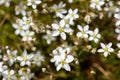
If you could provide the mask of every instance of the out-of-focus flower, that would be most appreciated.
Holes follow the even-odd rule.
[[[21,68],[18,72],[19,75],[21,80],[31,80],[34,75],[35,74],[30,72],[32,71],[28,68]]]
[[[58,5],[54,4],[50,9],[54,12],[55,12],[56,16],[62,18],[65,16],[63,14],[67,13],[67,11],[63,8],[67,5],[62,2],[61,1]]]
[[[94,9],[96,9],[100,11],[102,10],[101,6],[103,6],[105,2],[103,1],[105,0],[91,0],[91,2],[90,7]]]
[[[12,66],[16,60],[17,54],[17,50],[12,51],[8,49],[7,52],[7,53],[6,57],[8,62],[10,66]]]
[[[3,71],[3,75],[2,73],[3,79],[1,80],[16,80],[17,78],[15,75],[15,71],[13,70],[7,70]]]
[[[108,17],[109,17],[113,16],[111,15],[118,12],[120,12],[120,9],[113,4],[113,1],[109,1],[108,5],[103,9],[108,12]]]
[[[47,44],[51,44],[51,42],[56,40],[56,39],[53,35],[52,37],[52,32],[49,30],[47,30],[46,33],[47,34],[42,37],[47,40]]]
[[[111,49],[112,43],[108,43],[106,46],[104,43],[100,43],[100,44],[102,48],[97,50],[99,51],[97,52],[104,53],[104,56],[107,57],[110,53],[114,51],[114,49],[112,47]]]
[[[68,0],[69,3],[72,3],[74,1],[72,0]]]
[[[41,2],[41,0],[27,0],[27,4],[28,6],[32,6],[33,9],[36,9],[37,5],[39,5]]]
[[[5,4],[6,7],[9,7],[10,5],[10,1],[12,0],[0,0],[0,5]]]
[[[44,60],[44,56],[42,54],[41,56],[41,51],[36,51],[38,52],[34,53],[34,57],[33,58],[32,57],[33,61],[32,63],[38,65],[36,66],[41,66],[42,61]]]
[[[26,15],[26,11],[24,10],[26,10],[27,6],[23,4],[22,0],[18,5],[15,6],[15,14],[18,15],[21,13],[23,16]]]

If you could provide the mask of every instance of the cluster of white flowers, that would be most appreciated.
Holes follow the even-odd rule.
[[[104,0],[91,0],[91,2],[90,7],[94,9],[96,9],[100,11],[102,10],[101,5],[102,7],[105,3]]]
[[[32,74],[30,70],[31,64],[34,65],[39,66],[37,67],[41,66],[41,62],[44,60],[44,56],[42,56],[40,51],[35,52],[30,54],[29,55],[25,49],[21,56],[17,56],[18,52],[17,50],[12,50],[14,51],[10,50],[7,46],[6,48],[6,54],[2,55],[4,56],[0,55],[3,57],[1,62],[0,63],[0,74],[3,78],[3,80],[17,80],[18,78],[16,74],[16,73],[19,74],[20,79],[21,78],[20,80],[30,80],[33,76],[33,72]],[[14,69],[10,69],[11,66],[18,65],[17,63],[19,62],[21,67],[19,71],[18,69],[18,73]],[[29,67],[26,67],[27,66]]]
[[[9,7],[10,5],[10,1],[12,0],[0,0],[0,5],[5,4],[6,7]]]
[[[92,41],[92,40],[96,43],[98,43],[100,38],[101,38],[101,34],[100,36],[99,31],[97,27],[94,31],[89,30],[89,25],[86,25],[83,27],[79,25],[77,26],[80,31],[81,32],[77,32],[76,36],[79,38],[86,38],[90,40],[88,41]],[[90,36],[89,37],[89,35],[90,35]]]
[[[37,5],[41,3],[41,0],[27,0],[27,4],[28,6],[32,6],[33,9],[36,9]]]
[[[52,57],[51,62],[55,62],[56,70],[58,71],[62,68],[63,68],[68,71],[71,71],[71,69],[69,65],[74,59],[73,54],[72,56],[71,49],[69,47],[65,48],[61,47],[58,47],[54,50],[53,50],[52,54],[53,52],[53,59]]]
[[[22,37],[23,42],[24,41],[28,41],[35,40],[35,38],[33,38],[34,34],[35,34],[34,31],[30,31],[30,27],[35,26],[34,21],[33,23],[32,17],[28,17],[24,16],[23,18],[18,20],[17,23],[14,23],[13,26],[16,30],[15,33],[17,35],[21,35]]]
[[[47,2],[48,0],[43,1],[43,5],[41,0],[22,0],[16,5],[15,6],[15,11],[14,15],[21,18],[17,19],[19,18],[16,19],[16,23],[11,24],[15,30],[15,35],[20,35],[22,38],[22,42],[23,40],[25,44],[26,43],[28,42],[28,44],[31,47],[29,51],[31,51],[33,48],[33,46],[37,47],[42,45],[43,49],[44,47],[44,41],[37,45],[36,44],[41,41],[38,41],[35,39],[38,37],[42,40],[46,40],[46,42],[49,46],[46,47],[50,47],[50,51],[46,49],[45,53],[46,52],[50,52],[52,49],[52,52],[50,62],[55,63],[56,70],[59,71],[64,68],[67,71],[71,71],[71,69],[70,65],[71,65],[73,61],[76,61],[76,64],[79,63],[79,59],[77,62],[76,58],[73,53],[73,45],[75,49],[74,53],[78,56],[77,52],[79,52],[79,50],[78,46],[82,48],[81,50],[81,54],[82,52],[83,47],[81,47],[84,43],[81,42],[86,39],[86,44],[90,45],[91,52],[98,53],[104,53],[102,54],[106,57],[111,54],[109,53],[114,53],[116,48],[112,48],[112,42],[107,43],[109,44],[104,44],[104,40],[102,43],[101,39],[103,36],[101,32],[101,28],[99,29],[100,25],[94,24],[93,20],[96,16],[100,18],[102,22],[102,20],[104,16],[103,10],[107,13],[108,17],[110,18],[114,16],[115,20],[115,24],[116,28],[115,31],[118,35],[117,36],[117,48],[120,49],[120,8],[116,6],[115,5],[113,1],[107,0],[90,0],[90,8],[99,10],[98,11],[98,13],[93,11],[94,12],[89,12],[89,9],[84,11],[85,10],[80,10],[79,8],[69,7],[71,8],[66,8],[67,4],[65,3],[71,3],[70,5],[74,4],[74,0],[68,0],[68,2],[64,1],[59,2],[58,5],[54,4],[48,8]],[[19,51],[17,50],[10,49],[7,47],[5,48],[5,52],[0,52],[3,55],[0,55],[0,75],[3,79],[1,80],[30,80],[35,75],[32,71],[32,67],[40,67],[45,59],[44,55],[43,57],[40,50],[38,50],[34,49],[37,52],[28,53],[27,51],[28,49],[26,45],[24,48],[22,44],[23,49],[26,49],[21,53],[19,55]],[[47,15],[48,19],[48,16],[53,17],[53,19],[57,21],[55,22],[54,20],[51,24],[50,28],[45,27],[45,33],[40,34],[42,33],[37,34],[38,29],[42,27],[41,25],[44,20],[39,22],[40,19],[37,20],[37,17],[42,14],[45,15],[41,12],[43,11],[38,12],[37,10],[40,6],[41,11],[41,7],[49,13],[53,12],[53,14]],[[9,7],[12,0],[0,0],[0,5],[6,4],[4,5],[8,7]],[[70,46],[58,46],[56,45],[60,45],[62,44],[57,44],[57,40],[64,44],[69,44],[70,42]],[[91,44],[100,45],[101,48],[99,50],[99,46],[94,48]],[[120,59],[120,50],[119,49],[117,55]],[[84,17],[82,17],[80,13],[85,13]],[[57,48],[53,50],[53,46],[54,45],[58,47]],[[83,1],[81,0],[76,0],[75,2],[79,1]],[[43,26],[47,26],[44,23]],[[33,41],[36,43],[31,43]],[[82,18],[83,20],[83,25],[82,22]],[[71,38],[75,38],[76,39],[71,39]],[[52,45],[52,41],[53,43],[56,42]],[[80,45],[79,41],[81,41]]]

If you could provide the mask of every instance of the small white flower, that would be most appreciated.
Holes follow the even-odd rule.
[[[72,20],[74,20],[80,17],[79,16],[77,13],[78,13],[78,9],[73,9],[75,10],[69,9],[68,14],[67,13],[66,17]]]
[[[37,66],[41,66],[41,62],[44,60],[44,56],[42,56],[40,51],[36,51],[38,52],[34,53],[34,57],[32,58],[33,60],[33,64],[36,64]]]
[[[67,13],[67,11],[63,8],[67,5],[62,2],[61,1],[58,5],[54,4],[51,8],[52,11],[55,12],[56,16],[62,18],[65,16],[63,14]]]
[[[23,36],[22,40],[25,41],[30,41],[35,39],[33,39],[34,33],[33,31],[26,30],[28,31],[22,31],[21,34],[22,38]]]
[[[102,53],[100,52],[104,53],[104,56],[107,57],[110,53],[114,51],[114,49],[112,47],[111,49],[112,43],[108,43],[106,46],[104,43],[100,43],[100,44],[102,48],[97,50],[99,51],[98,52]]]
[[[12,50],[7,50],[7,55],[5,56],[9,59],[7,59],[10,66],[12,66],[16,60],[17,54],[17,50],[11,51]]]
[[[5,4],[6,7],[9,7],[10,5],[10,1],[12,0],[0,0],[0,5]]]
[[[74,58],[70,53],[69,55],[70,51],[70,48],[65,48],[65,49],[61,47],[60,46],[57,50],[53,50],[54,57],[51,59],[51,62],[55,62],[56,70],[58,71],[62,68],[63,68],[67,71],[71,71],[71,69],[69,65],[69,63],[71,63],[74,59]]]
[[[33,9],[36,9],[37,5],[41,3],[41,0],[27,0],[27,4],[28,6],[32,6]]]
[[[83,27],[79,25],[77,26],[80,31],[81,32],[77,32],[76,36],[79,38],[88,38],[89,29],[89,25],[86,25]]]
[[[3,74],[3,79],[1,80],[16,80],[17,78],[15,75],[15,71],[13,70],[7,70],[3,71],[3,72],[2,76]]]
[[[94,9],[96,8],[97,10],[101,11],[102,10],[101,6],[103,6],[105,2],[103,1],[105,0],[91,0],[91,2],[90,7]]]
[[[18,15],[21,13],[22,15],[26,15],[26,11],[25,11],[27,7],[27,6],[23,4],[22,0],[18,5],[15,6],[15,14]]]
[[[20,80],[31,80],[34,75],[35,74],[30,72],[32,71],[28,68],[22,68],[18,71],[19,77],[20,75]]]
[[[42,37],[47,40],[47,44],[51,44],[51,42],[56,40],[56,39],[53,35],[52,37],[52,32],[49,30],[47,30],[46,33],[47,34]]]
[[[17,60],[20,61],[20,66],[25,66],[26,65],[31,66],[31,59],[33,58],[33,54],[27,54],[27,51],[25,49],[22,55],[17,57]]]
[[[96,43],[98,43],[98,42],[101,37],[101,34],[100,36],[99,31],[97,27],[94,31],[89,31],[90,36],[89,39],[91,42],[92,40]]]
[[[13,26],[16,30],[15,29],[15,34],[18,35],[22,33],[22,31],[30,29],[29,28],[29,26],[24,26],[23,21],[21,20],[17,20],[20,22],[18,23],[14,23]]]
[[[108,17],[109,17],[113,16],[111,15],[118,12],[120,12],[120,9],[113,4],[113,1],[109,1],[108,5],[103,9],[108,12]]]
[[[64,40],[66,40],[66,33],[72,33],[73,31],[70,27],[66,27],[65,25],[65,21],[63,20],[62,20],[58,23],[60,24],[53,23],[52,26],[53,31],[54,30],[52,35],[55,36],[61,35],[59,36]]]

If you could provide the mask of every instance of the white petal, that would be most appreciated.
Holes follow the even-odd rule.
[[[20,64],[20,66],[24,66],[25,65],[25,61],[22,61]]]
[[[102,49],[98,49],[98,52],[104,52],[104,50]]]
[[[71,69],[69,65],[68,64],[64,64],[64,66],[63,66],[66,71],[71,71]]]
[[[57,70],[58,71],[62,68],[62,64],[61,64],[57,65],[56,71]]]
[[[17,60],[22,61],[23,59],[20,55],[19,57],[18,55]]]
[[[85,27],[84,25],[84,31],[88,31],[89,27],[87,24]]]
[[[63,31],[60,35],[63,40],[66,40],[66,35]]]
[[[107,46],[107,48],[110,48],[112,45],[112,43],[108,43]]]
[[[61,20],[59,24],[62,28],[63,27],[65,26],[65,21],[63,20]]]
[[[102,48],[106,48],[105,44],[104,43],[100,43],[100,44]]]
[[[104,52],[104,56],[107,57],[108,56],[108,52]]]
[[[82,33],[80,32],[79,31],[76,35],[78,38],[82,36]]]
[[[108,48],[109,53],[110,52],[113,52],[115,50],[112,48]]]
[[[78,25],[77,24],[77,28],[81,31],[83,31],[83,30],[82,26]]]
[[[89,37],[89,39],[91,42],[94,38],[93,37]]]
[[[61,33],[57,30],[55,30],[54,32],[53,30],[52,36],[57,36]]]
[[[75,58],[71,55],[68,55],[65,61],[68,63],[72,62],[74,59]]]
[[[58,24],[52,24],[52,28],[55,29],[59,29],[59,28]]]

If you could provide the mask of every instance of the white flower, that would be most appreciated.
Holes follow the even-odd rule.
[[[35,39],[33,39],[34,33],[33,31],[26,30],[28,31],[22,31],[21,34],[22,38],[23,36],[22,40],[25,41],[30,41]]]
[[[3,73],[7,68],[6,64],[5,66],[3,62],[0,62],[0,77],[2,73],[3,75]]]
[[[31,59],[33,58],[33,54],[27,54],[27,51],[25,49],[22,55],[17,57],[17,60],[20,61],[20,66],[25,66],[26,65],[31,66]]]
[[[41,62],[44,60],[44,56],[42,56],[40,51],[36,51],[38,52],[34,53],[34,57],[32,58],[33,60],[33,64],[36,64],[37,66],[41,66]]]
[[[105,2],[103,1],[105,0],[91,0],[91,2],[90,7],[94,9],[96,8],[97,10],[101,11],[101,9],[102,11],[101,6],[103,6]]]
[[[35,74],[30,72],[32,71],[28,68],[22,68],[18,71],[19,77],[20,75],[20,80],[31,80],[34,75]]]
[[[11,51],[12,50],[7,50],[7,56],[5,56],[9,59],[7,59],[10,66],[12,66],[16,60],[17,54],[17,50]]]
[[[15,31],[16,36],[17,35],[21,34],[23,30],[28,30],[29,28],[29,26],[24,26],[23,21],[21,20],[19,20],[19,23],[14,23],[13,26],[16,30]]]
[[[92,40],[96,43],[98,43],[98,42],[101,37],[101,34],[100,36],[99,31],[97,27],[94,31],[89,31],[90,36],[89,39],[91,42]]]
[[[22,15],[26,15],[26,11],[25,11],[27,7],[27,6],[23,4],[22,0],[18,5],[15,6],[15,14],[18,15],[21,13]]]
[[[97,52],[101,52],[105,54],[104,55],[106,58],[110,53],[111,52],[115,51],[114,50],[112,47],[111,49],[112,43],[108,43],[106,46],[104,43],[100,43],[100,44],[102,48],[97,50],[99,51]]]
[[[30,15],[29,17],[23,16],[22,21],[22,23],[24,24],[24,28],[25,26],[26,28],[34,25],[33,19]]]
[[[69,9],[68,14],[67,13],[66,17],[72,20],[74,20],[80,17],[79,16],[77,13],[78,13],[78,9],[73,9],[75,10]]]
[[[6,7],[9,7],[10,5],[10,1],[12,0],[0,0],[0,5],[5,4]]]
[[[108,5],[103,9],[108,12],[108,17],[109,17],[113,16],[111,15],[117,12],[120,12],[120,9],[113,4],[113,1],[109,1]]]
[[[88,38],[89,29],[89,25],[86,25],[83,27],[79,25],[77,26],[80,31],[81,32],[77,32],[76,36],[79,38]]]
[[[15,71],[13,70],[7,70],[3,71],[3,72],[2,76],[3,74],[3,79],[1,80],[16,80],[17,78],[15,75]]]
[[[120,13],[116,13],[118,14],[114,14],[114,17],[117,19],[115,23],[115,26],[120,26]]]
[[[55,62],[56,70],[58,71],[62,68],[63,68],[68,71],[71,71],[71,69],[69,65],[69,63],[71,63],[74,59],[74,57],[68,53],[70,53],[70,48],[65,48],[65,49],[60,47],[59,49],[58,47],[58,51],[56,50],[53,51],[54,56],[51,60],[51,62]]]
[[[51,10],[55,12],[57,17],[63,18],[64,17],[63,13],[64,14],[68,12],[64,9],[63,8],[67,5],[62,2],[61,1],[58,5],[54,4],[51,8]]]
[[[33,9],[36,9],[37,5],[41,3],[41,0],[27,0],[27,4],[28,6],[32,6]]]
[[[56,36],[60,35],[63,40],[66,40],[66,33],[72,33],[73,31],[70,27],[66,27],[65,25],[65,21],[63,20],[62,20],[58,23],[60,24],[53,23],[52,26],[53,31],[54,30],[52,35],[55,36]]]
[[[52,32],[49,30],[47,30],[46,33],[47,34],[42,37],[47,40],[47,44],[51,44],[51,42],[56,40],[56,39],[53,35],[52,37]]]
[[[66,16],[62,18],[65,22],[65,26],[68,27],[70,27],[70,25],[74,25],[74,21],[71,19],[70,19]]]

